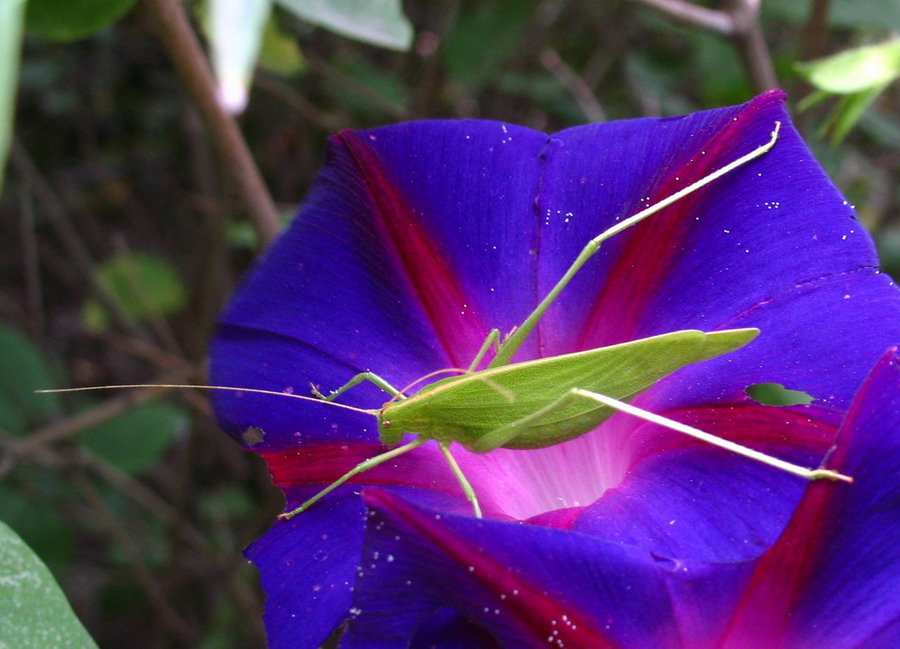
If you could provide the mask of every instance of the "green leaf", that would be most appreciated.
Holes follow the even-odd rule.
[[[5,162],[11,137],[19,62],[22,28],[25,4],[25,0],[4,0],[0,5],[0,190],[2,190]]]
[[[21,649],[68,649],[96,649],[96,645],[75,615],[58,584],[48,569],[17,534],[4,523],[0,522],[0,646]]]
[[[95,454],[125,473],[138,474],[154,466],[168,449],[174,439],[185,431],[189,422],[188,416],[184,410],[171,404],[155,402],[140,405],[89,430],[80,437],[81,443]]]
[[[340,100],[341,104],[353,112],[371,120],[383,120],[386,111],[395,111],[399,113],[405,110],[404,101],[409,94],[403,84],[394,76],[387,74],[381,69],[365,59],[347,60],[340,68],[340,72],[357,82],[356,84],[340,83],[335,78],[327,81],[332,93]]]
[[[472,87],[486,83],[522,43],[522,36],[538,4],[516,0],[503,0],[499,2],[480,3],[462,13],[456,26],[449,35],[442,50],[442,57],[452,77],[459,82]]]
[[[165,260],[141,253],[122,253],[113,257],[96,270],[96,280],[107,289],[127,316],[135,320],[142,320],[152,317],[162,317],[178,313],[187,304],[187,292],[174,267]],[[93,332],[102,331],[109,326],[109,317],[98,301],[92,299],[85,303],[82,314],[85,327]]]
[[[208,33],[210,41],[212,65],[219,83],[219,100],[226,109],[234,113],[241,112],[246,106],[249,82],[259,55],[264,29],[271,11],[271,0],[208,0]]]
[[[30,34],[57,41],[71,41],[87,37],[118,20],[135,4],[136,0],[29,0],[26,14],[26,27]]]
[[[411,47],[413,36],[413,28],[403,13],[400,0],[275,0],[283,7],[301,19],[339,34],[367,43],[395,50],[406,51]]]
[[[0,377],[0,428],[9,432],[20,434],[25,432],[30,426],[49,421],[63,411],[60,395],[55,394],[34,394],[34,390],[57,388],[59,372],[54,372],[50,364],[41,352],[28,338],[9,326],[0,324]]]
[[[292,37],[284,33],[279,27],[277,21],[270,16],[263,33],[262,42],[259,59],[259,67],[269,72],[281,76],[289,76],[305,71],[305,61],[297,41]]]
[[[820,90],[835,94],[848,94],[860,92],[883,86],[900,77],[900,37],[881,44],[850,49],[830,57],[807,63],[798,63],[795,68],[808,79],[810,83]]]
[[[814,398],[806,392],[785,388],[782,384],[774,383],[757,383],[747,387],[746,392],[751,398],[762,405],[777,406],[782,406],[805,405],[813,402]]]
[[[869,107],[888,85],[879,86],[863,91],[843,96],[838,104],[829,116],[825,126],[831,135],[831,142],[838,145],[861,118]]]

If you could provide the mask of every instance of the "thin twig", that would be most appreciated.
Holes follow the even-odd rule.
[[[734,25],[729,15],[724,12],[695,5],[684,0],[635,0],[660,11],[685,24],[711,31],[724,35],[731,35],[734,31]]]
[[[377,108],[383,111],[393,118],[401,120],[409,119],[410,113],[408,108],[379,92],[327,62],[308,52],[305,56],[310,69],[332,80],[348,89]]]
[[[62,201],[54,189],[41,173],[28,153],[18,140],[14,140],[11,149],[10,161],[13,169],[33,191],[42,209],[42,214],[46,216],[66,250],[73,266],[92,289],[93,293],[115,323],[136,338],[147,338],[148,334],[141,327],[125,314],[114,297],[97,279],[94,271],[95,263],[90,252],[72,222]]]
[[[589,122],[601,122],[606,121],[605,112],[588,85],[577,73],[568,66],[556,50],[552,48],[548,48],[541,51],[540,60],[543,66],[571,93]]]
[[[127,474],[122,472],[83,448],[79,448],[77,454],[77,461],[141,506],[149,511],[167,524],[167,528],[175,531],[178,536],[188,542],[196,548],[207,552],[211,550],[209,543],[203,534],[195,527],[187,522],[171,504],[167,502],[153,491]]]
[[[107,343],[113,348],[120,350],[132,356],[149,362],[161,369],[184,373],[195,373],[186,362],[183,356],[172,354],[154,344],[138,339],[123,336],[113,331],[106,331],[102,336],[102,340]]]
[[[194,646],[197,639],[191,626],[182,618],[171,604],[164,588],[154,576],[144,559],[145,553],[105,502],[95,487],[85,477],[75,481],[81,492],[97,514],[95,520],[99,521],[128,557],[135,579],[142,585],[151,606],[156,612],[161,622],[187,646]]]
[[[687,25],[701,28],[731,38],[737,47],[752,86],[757,93],[777,87],[778,83],[770,55],[759,20],[760,0],[729,0],[725,10],[715,10],[698,6],[684,0],[635,0],[660,11]]]
[[[45,324],[43,305],[43,295],[39,265],[38,245],[35,230],[34,208],[28,178],[22,178],[23,190],[20,195],[20,228],[22,247],[23,274],[25,278],[26,310],[28,314],[31,332],[35,339],[43,339]]]
[[[145,0],[144,5],[155,19],[160,38],[169,54],[185,88],[192,102],[198,110],[212,139],[228,162],[228,167],[236,183],[239,194],[254,226],[262,240],[267,243],[276,237],[280,229],[277,210],[235,120],[224,109],[218,101],[215,83],[199,41],[190,24],[181,0]]]
[[[227,223],[218,216],[224,210],[221,181],[224,170],[218,165],[206,139],[202,135],[202,124],[196,111],[191,109],[185,116],[184,125],[188,148],[191,172],[196,186],[205,200],[197,208],[200,230],[199,234],[205,241],[193,272],[194,281],[191,287],[191,321],[198,324],[186,332],[183,345],[190,357],[198,358],[203,356],[211,327],[231,284],[229,269],[229,249],[227,235]]]
[[[733,40],[735,41],[753,87],[756,92],[763,92],[777,87],[778,83],[767,44],[765,40],[765,36],[759,21],[760,0],[729,0],[727,7],[727,11],[731,18],[734,28]]]
[[[824,55],[827,31],[827,22],[831,4],[831,0],[814,0],[809,12],[801,40],[802,44],[800,60],[809,60]]]
[[[282,101],[304,119],[329,132],[338,130],[346,125],[341,119],[320,109],[313,103],[292,87],[279,79],[267,75],[263,73],[257,73],[254,77],[254,87]]]

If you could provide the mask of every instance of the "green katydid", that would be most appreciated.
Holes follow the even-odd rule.
[[[313,387],[314,397],[238,387],[159,385],[155,387],[203,387],[211,389],[276,395],[323,403],[376,416],[380,442],[394,448],[364,461],[294,509],[279,516],[284,519],[292,518],[356,475],[435,440],[478,517],[482,514],[476,494],[449,449],[455,442],[476,453],[486,453],[498,448],[533,449],[555,445],[584,435],[619,411],[644,419],[805,478],[853,481],[848,477],[829,470],[800,467],[627,404],[620,400],[633,397],[677,369],[733,351],[749,343],[759,332],[756,328],[708,332],[684,330],[602,348],[509,364],[512,357],[566,285],[598,250],[604,241],[769,151],[777,141],[781,123],[776,121],[770,141],[650,207],[622,221],[590,240],[568,270],[530,315],[501,343],[499,330],[492,330],[468,368],[452,376],[431,383],[409,396],[372,372],[360,373],[326,396]],[[367,380],[392,396],[380,409],[362,409],[335,402],[336,397]],[[485,370],[476,370],[493,347],[495,354]],[[406,433],[416,435],[416,439],[398,446]],[[152,387],[135,385],[109,387]]]

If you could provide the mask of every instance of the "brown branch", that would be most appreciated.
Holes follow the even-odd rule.
[[[660,11],[685,24],[711,31],[730,38],[737,48],[752,86],[757,93],[777,87],[778,83],[769,52],[759,20],[760,0],[728,0],[725,10],[714,10],[698,6],[684,0],[635,0]]]
[[[734,26],[730,16],[724,12],[694,5],[684,0],[635,0],[660,11],[681,22],[690,26],[697,27],[724,35],[733,35]]]
[[[734,26],[733,38],[737,46],[755,92],[763,92],[777,87],[778,83],[774,68],[762,28],[759,21],[760,0],[730,0],[727,9]]]
[[[91,254],[78,231],[74,226],[61,199],[53,187],[40,171],[31,157],[18,140],[14,140],[11,149],[10,161],[12,168],[34,194],[43,214],[47,218],[65,249],[73,268],[77,270],[83,279],[91,288],[97,299],[116,324],[137,339],[148,338],[147,332],[124,313],[116,299],[97,279],[94,270],[95,264]]]
[[[601,122],[606,121],[605,112],[588,85],[576,72],[569,67],[555,49],[547,48],[541,52],[540,59],[541,63],[572,95],[578,104],[586,118],[591,122]]]
[[[171,57],[173,64],[190,99],[198,110],[210,136],[227,162],[227,166],[236,182],[237,189],[251,220],[261,239],[267,243],[276,237],[280,229],[277,210],[236,122],[224,109],[218,101],[215,83],[199,41],[190,24],[181,0],[145,0],[144,5],[155,20],[160,39]]]
[[[823,55],[825,51],[828,15],[830,10],[831,0],[814,0],[804,28],[801,40],[802,44],[800,60],[808,60],[817,58]]]

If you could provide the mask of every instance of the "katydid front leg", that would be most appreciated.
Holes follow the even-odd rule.
[[[507,364],[556,298],[587,261],[599,251],[602,242],[642,221],[679,200],[691,194],[729,172],[766,153],[774,146],[780,132],[781,122],[776,121],[769,141],[750,152],[653,205],[616,224],[589,241],[573,263],[554,287],[522,324],[504,341],[496,355],[488,367],[492,368]]]
[[[382,377],[372,372],[367,371],[355,375],[345,384],[325,396],[316,386],[311,384],[311,391],[314,396],[325,401],[331,402],[350,388],[354,387],[365,381],[371,382],[380,389],[393,397],[403,398],[405,395]],[[496,328],[491,330],[466,372],[471,373],[475,370],[492,346],[499,351],[499,344],[500,332]]]
[[[329,402],[334,401],[336,398],[349,389],[365,381],[369,381],[385,392],[393,397],[404,398],[403,394],[386,380],[374,373],[370,372],[363,372],[352,377],[346,384],[331,392],[327,396],[320,392],[314,385],[310,384],[312,394],[320,399]]]

